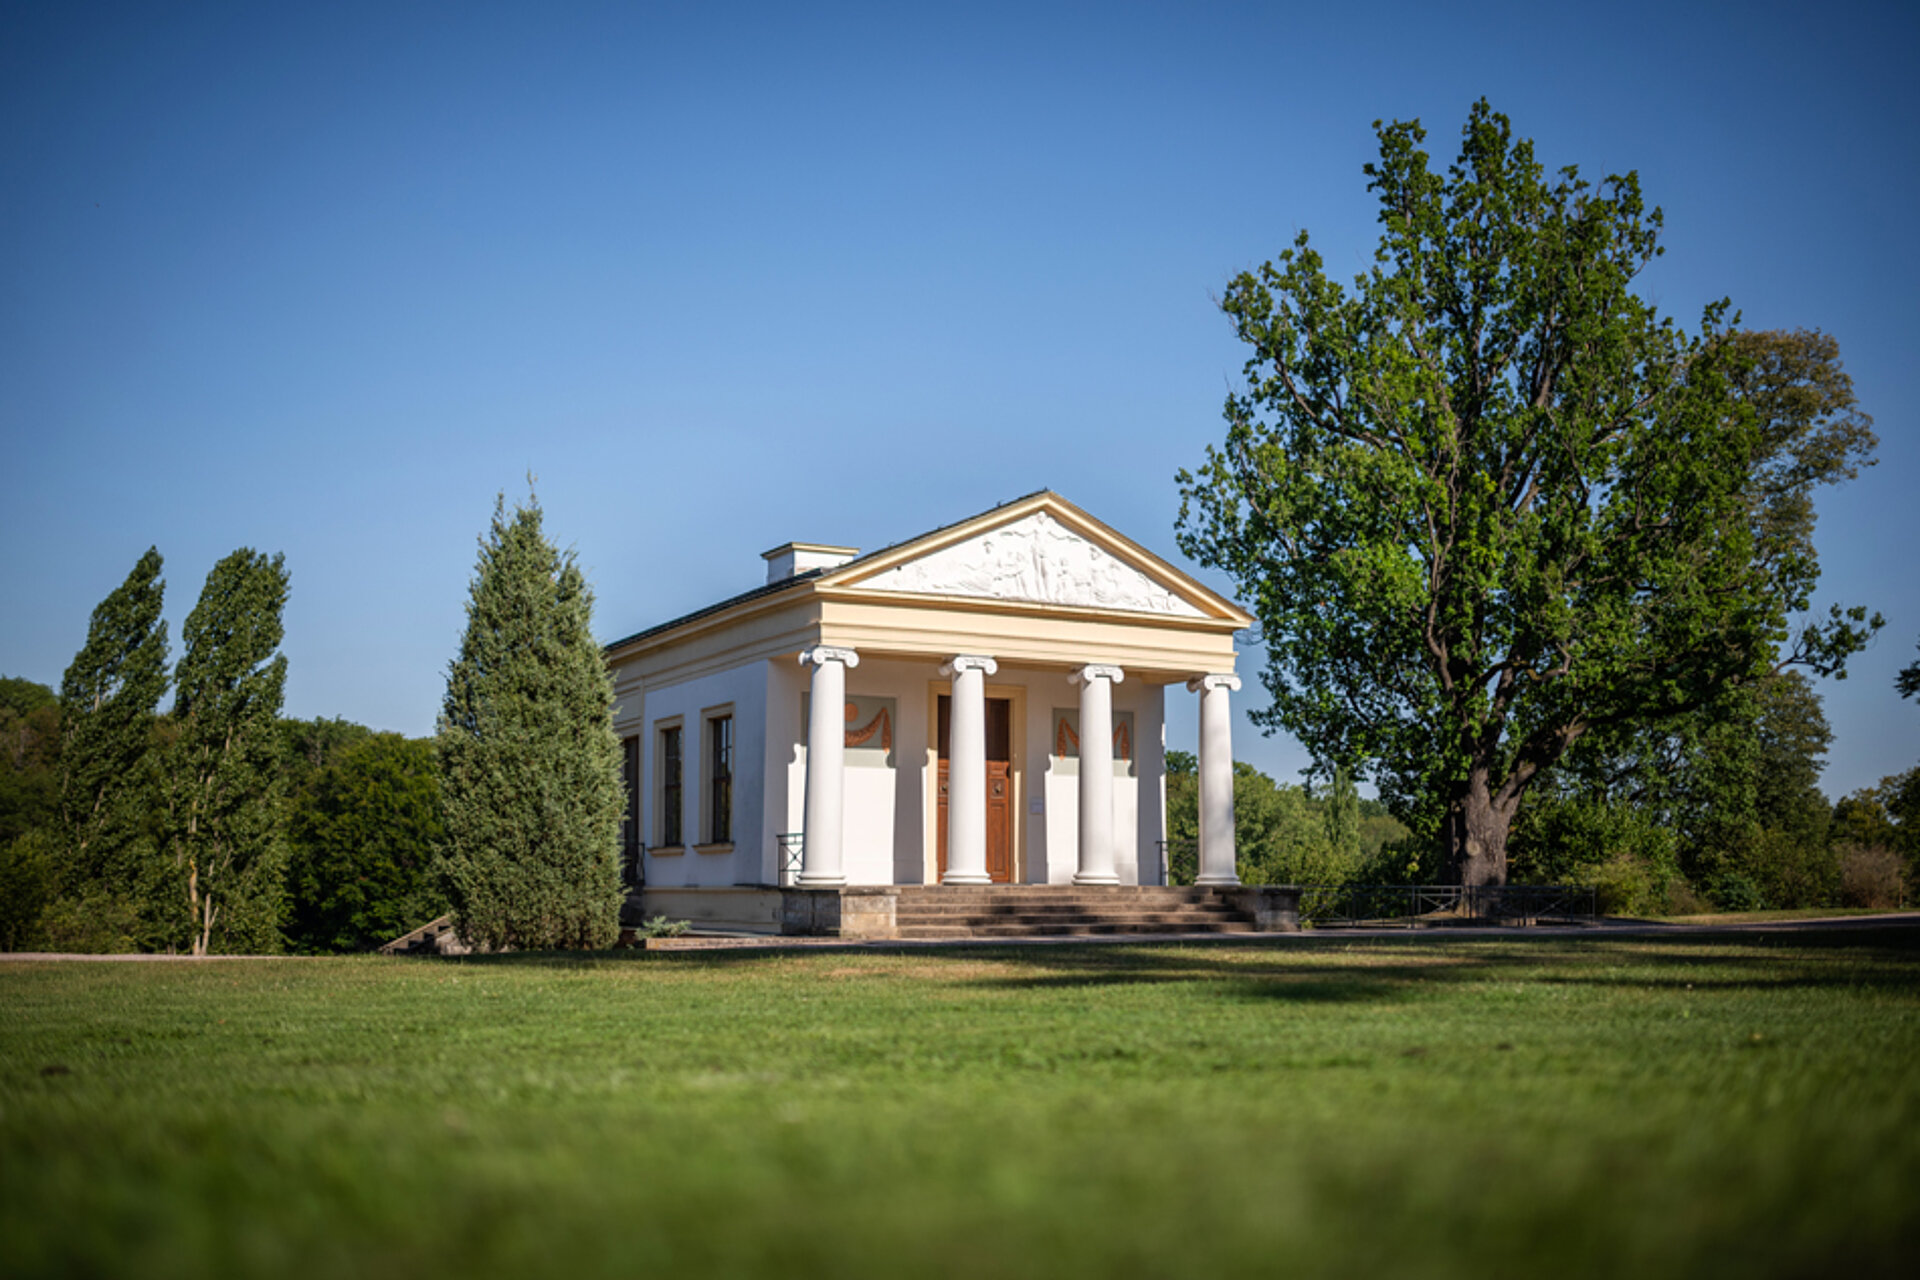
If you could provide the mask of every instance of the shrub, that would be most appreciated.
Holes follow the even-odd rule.
[[[1867,908],[1892,908],[1902,905],[1906,888],[1903,859],[1891,849],[1877,845],[1847,845],[1839,849],[1840,901],[1845,906]]]

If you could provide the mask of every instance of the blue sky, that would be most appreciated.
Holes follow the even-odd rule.
[[[1879,466],[1822,502],[1823,599],[1872,604],[1890,625],[1847,682],[1822,684],[1836,737],[1825,784],[1836,795],[1920,762],[1920,710],[1890,692],[1920,633],[1916,338],[1919,10],[1848,4],[1126,5],[17,5],[0,6],[0,421],[7,475],[0,530],[0,672],[57,684],[97,604],[151,542],[166,556],[173,635],[215,559],[241,544],[287,553],[289,712],[429,733],[493,495],[536,475],[551,534],[576,549],[597,588],[599,632],[613,638],[759,582],[762,550],[793,538],[874,548],[1046,486],[1174,560],[1175,475],[1223,433],[1219,410],[1243,359],[1214,303],[1231,274],[1275,255],[1304,227],[1342,275],[1363,269],[1377,234],[1362,176],[1377,119],[1422,118],[1435,156],[1450,159],[1469,104],[1485,94],[1552,166],[1637,171],[1667,218],[1667,256],[1642,278],[1645,293],[1689,324],[1709,300],[1729,295],[1752,328],[1809,326],[1834,334],[1881,437]],[[1240,728],[1240,754],[1282,777],[1306,763],[1297,746]],[[1171,745],[1192,745],[1191,699],[1172,696]]]

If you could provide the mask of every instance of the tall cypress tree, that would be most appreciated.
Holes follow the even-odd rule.
[[[175,738],[168,751],[167,783],[169,850],[187,915],[186,940],[196,956],[212,951],[263,952],[279,950],[287,856],[281,831],[278,720],[287,672],[287,659],[276,651],[283,637],[282,613],[289,589],[284,559],[241,548],[216,564],[182,630],[184,650],[176,671]]]
[[[86,643],[64,673],[60,693],[61,727],[60,812],[62,833],[61,892],[76,899],[99,895],[138,899],[153,869],[152,822],[155,781],[154,721],[158,703],[168,684],[167,627],[162,615],[164,588],[162,556],[151,546],[122,583],[93,610]]]
[[[467,627],[458,658],[452,663],[436,740],[446,832],[438,863],[462,938],[482,948],[591,948],[608,946],[616,937],[622,893],[618,861],[622,800],[621,753],[612,725],[612,682],[591,631],[591,591],[572,554],[560,555],[544,536],[537,499],[507,515],[501,498],[481,547],[467,610]]]

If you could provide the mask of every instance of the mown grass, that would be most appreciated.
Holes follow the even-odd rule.
[[[1920,929],[1863,927],[1765,937],[1288,940],[1240,945],[647,954],[620,957],[13,965],[0,969],[0,1271],[13,1275],[1017,1275],[1521,1276],[1907,1274],[1920,1234]]]

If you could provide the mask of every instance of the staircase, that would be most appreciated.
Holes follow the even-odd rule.
[[[468,953],[468,949],[453,931],[452,915],[444,915],[378,948],[379,953],[390,955],[462,955]]]
[[[1003,938],[1161,934],[1220,934],[1257,932],[1253,915],[1236,909],[1212,889],[1181,887],[1034,885],[993,887],[935,886],[901,887],[894,911],[899,937],[904,939]]]

